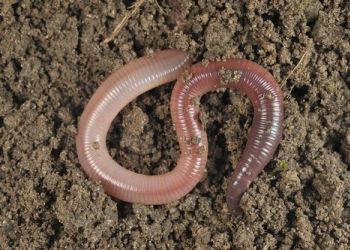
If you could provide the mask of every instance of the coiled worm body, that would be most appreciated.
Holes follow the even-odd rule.
[[[206,134],[198,119],[199,110],[198,99],[202,94],[223,87],[241,90],[248,95],[254,106],[254,117],[247,144],[242,156],[229,182],[228,187],[227,199],[230,210],[235,211],[238,207],[240,198],[251,182],[262,170],[271,158],[281,138],[283,117],[282,94],[274,78],[264,69],[260,66],[247,60],[233,59],[220,62],[212,62],[206,66],[198,64],[191,67],[191,71],[186,80],[179,76],[184,67],[188,67],[190,63],[189,55],[184,52],[172,49],[155,53],[153,56],[137,59],[111,74],[99,87],[87,105],[80,119],[78,127],[77,144],[78,158],[85,172],[92,178],[101,182],[106,192],[112,196],[131,203],[150,204],[164,204],[178,199],[188,193],[201,179],[205,171],[208,151],[208,146]],[[122,108],[139,95],[150,89],[179,78],[174,88],[171,99],[171,112],[180,146],[181,153],[176,166],[172,171],[161,175],[148,176],[132,172],[124,168],[112,159],[107,150],[106,141],[107,132],[113,120]]]
[[[283,107],[283,95],[278,85],[270,73],[256,63],[242,59],[228,59],[228,60],[217,62],[211,62],[207,65],[197,64],[192,66],[189,80],[185,81],[180,78],[176,84],[172,93],[171,102],[171,110],[178,134],[179,138],[183,137],[198,141],[204,140],[203,146],[207,147],[205,133],[200,124],[198,119],[199,115],[198,98],[206,92],[222,88],[228,88],[240,90],[246,94],[252,102],[254,109],[254,114],[253,123],[248,134],[248,139],[246,147],[228,183],[227,198],[228,206],[232,212],[236,212],[239,207],[239,202],[242,195],[246,190],[250,184],[257,176],[271,159],[282,137]]]
[[[135,173],[122,167],[109,155],[106,145],[106,135],[113,120],[123,107],[139,95],[162,84],[175,80],[184,66],[190,64],[190,59],[187,53],[176,50],[166,50],[154,54],[153,56],[140,58],[133,61],[111,74],[101,85],[94,94],[85,109],[80,119],[78,127],[77,146],[78,158],[85,172],[92,178],[101,182],[106,192],[112,196],[131,203],[152,204],[162,204],[171,202],[185,195],[197,184],[201,177],[205,166],[206,156],[198,159],[188,155],[181,154],[176,167],[172,171],[162,175],[150,176]]]

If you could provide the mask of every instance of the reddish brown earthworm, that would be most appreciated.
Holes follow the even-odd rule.
[[[207,65],[199,64],[193,65],[189,74],[190,79],[184,81],[183,78],[179,78],[172,93],[171,102],[171,112],[176,128],[178,138],[184,137],[184,141],[190,140],[200,141],[204,140],[203,147],[207,147],[206,136],[204,131],[199,121],[199,116],[198,97],[209,91],[213,91],[222,88],[228,88],[240,90],[247,95],[253,104],[254,112],[254,116],[252,125],[248,134],[248,141],[240,160],[235,169],[228,183],[227,197],[228,206],[232,212],[238,211],[240,198],[250,184],[257,176],[271,159],[282,137],[283,107],[283,95],[278,85],[273,77],[269,72],[259,65],[253,62],[242,59],[228,59],[228,60],[217,62],[211,62]],[[197,155],[196,150],[189,149],[189,154]]]
[[[178,199],[188,193],[201,179],[205,171],[208,149],[206,134],[198,119],[199,110],[198,99],[204,93],[220,88],[229,88],[241,90],[248,95],[253,104],[254,110],[254,118],[249,134],[247,145],[239,162],[229,182],[227,200],[231,210],[237,210],[240,198],[251,182],[261,171],[271,158],[281,138],[283,117],[282,94],[274,78],[264,69],[260,66],[247,60],[233,59],[220,62],[212,62],[206,66],[199,64],[194,65],[185,77],[179,77],[182,70],[190,64],[189,55],[184,52],[172,49],[155,53],[153,56],[137,59],[111,74],[96,91],[87,105],[80,119],[78,127],[77,146],[78,158],[85,172],[92,178],[101,182],[106,192],[112,196],[128,202],[144,204],[164,204]],[[171,97],[171,111],[179,142],[181,153],[176,166],[172,171],[161,175],[149,176],[135,173],[122,167],[109,156],[106,144],[106,138],[108,130],[113,120],[123,107],[139,95],[157,86],[174,80],[178,78]]]

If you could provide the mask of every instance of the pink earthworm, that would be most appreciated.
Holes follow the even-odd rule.
[[[199,120],[199,115],[198,98],[206,92],[224,88],[228,88],[240,90],[247,95],[253,104],[254,112],[254,116],[252,125],[248,133],[248,139],[247,144],[239,161],[228,183],[227,198],[227,202],[230,210],[233,214],[239,210],[239,202],[242,195],[247,189],[250,184],[263,169],[272,158],[275,151],[282,137],[283,109],[283,95],[277,83],[271,74],[261,66],[253,62],[242,59],[227,59],[227,60],[216,62],[211,62],[207,65],[199,64],[193,65],[190,72],[187,73],[187,80],[179,78],[173,90],[171,98],[171,112],[176,128],[178,138],[184,137],[182,141],[203,142],[202,147],[202,151],[206,152],[207,144],[207,138]],[[202,152],[189,148],[189,154],[196,155]]]
[[[158,52],[150,56],[136,59],[113,73],[101,84],[88,103],[79,121],[76,144],[79,161],[87,174],[92,178],[100,182],[108,194],[121,200],[133,203],[148,204],[163,204],[172,202],[187,194],[200,180],[203,175],[207,158],[205,152],[200,156],[181,154],[176,167],[171,171],[161,175],[144,175],[133,172],[122,167],[109,155],[106,144],[107,133],[112,122],[122,108],[139,95],[157,86],[175,80],[186,65],[190,65],[190,58],[188,53],[173,49]],[[180,142],[181,151],[186,151],[182,148],[188,146]],[[201,144],[195,146],[201,147]]]
[[[106,141],[107,132],[113,120],[122,108],[139,95],[152,88],[176,79],[185,67],[189,66],[190,62],[189,55],[179,50],[165,50],[148,57],[137,59],[116,71],[105,80],[92,97],[84,111],[78,125],[77,148],[79,161],[87,174],[94,179],[100,181],[108,194],[124,201],[143,204],[165,204],[178,199],[188,193],[200,181],[204,174],[208,151],[207,137],[198,119],[199,110],[197,98],[206,92],[225,87],[242,90],[252,100],[254,108],[254,117],[246,148],[229,182],[227,199],[229,207],[233,211],[237,210],[240,198],[251,182],[262,170],[271,158],[281,138],[283,117],[282,94],[274,78],[262,67],[246,60],[233,59],[222,62],[213,62],[206,66],[198,64],[192,67],[190,74],[185,75],[191,78],[185,81],[180,77],[174,88],[171,100],[171,111],[179,142],[181,153],[176,166],[172,171],[161,175],[149,176],[135,173],[124,168],[112,159],[107,150]]]

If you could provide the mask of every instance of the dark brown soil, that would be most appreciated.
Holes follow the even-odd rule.
[[[350,18],[350,2],[346,0],[312,0],[296,1],[282,0],[236,1],[216,0],[180,1],[162,0],[157,1],[166,13],[161,12],[155,1],[147,1],[113,40],[106,44],[101,43],[121,20],[133,2],[128,0],[80,1],[4,0],[0,4],[0,249],[81,249],[85,248],[160,249],[350,249]],[[127,62],[150,51],[167,48],[180,48],[191,53],[195,62],[225,57],[247,58],[263,65],[277,78],[285,94],[285,123],[284,137],[273,160],[252,184],[241,200],[242,214],[235,217],[228,214],[225,199],[227,180],[244,148],[248,129],[252,119],[252,108],[247,98],[239,93],[226,91],[205,95],[201,100],[202,118],[205,122],[210,143],[206,177],[193,191],[175,203],[162,206],[145,206],[129,204],[112,199],[104,193],[100,185],[89,180],[79,164],[75,148],[76,126],[85,104],[104,78]],[[117,118],[109,137],[110,152],[120,164],[139,173],[156,174],[168,171],[174,167],[179,153],[177,142],[169,111],[169,100],[173,83],[144,94],[127,106]]]

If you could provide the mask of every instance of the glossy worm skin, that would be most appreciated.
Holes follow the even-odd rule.
[[[186,81],[179,79],[174,88],[171,99],[171,110],[177,133],[179,138],[183,137],[185,141],[189,140],[198,142],[203,141],[203,147],[207,148],[206,137],[205,133],[198,119],[199,115],[198,98],[206,92],[222,88],[228,88],[240,90],[246,94],[252,102],[254,109],[254,115],[253,122],[248,134],[248,139],[246,147],[228,183],[227,198],[228,205],[231,212],[237,212],[239,208],[239,202],[242,195],[251,183],[263,169],[267,163],[271,160],[282,136],[283,108],[283,95],[278,85],[272,75],[262,67],[255,63],[247,60],[239,59],[229,59],[229,60],[217,62],[211,62],[207,65],[197,64],[191,67],[190,79]],[[190,149],[189,154],[197,155],[197,152]]]
[[[79,161],[87,174],[94,179],[100,181],[107,193],[117,198],[131,203],[150,204],[164,204],[178,199],[186,194],[196,185],[203,175],[207,157],[205,153],[199,158],[192,155],[181,154],[176,167],[171,171],[161,175],[149,176],[135,173],[124,168],[114,161],[108,152],[106,145],[106,138],[108,130],[113,120],[123,107],[139,95],[153,88],[176,79],[183,68],[191,62],[188,53],[177,50],[166,50],[156,53],[150,57],[144,57],[133,61],[111,74],[101,85],[94,94],[87,105],[80,119],[78,126],[78,133],[76,143]],[[180,143],[181,152],[185,151],[182,147],[186,146]]]
[[[92,178],[101,182],[106,192],[112,196],[128,202],[144,204],[164,204],[178,199],[188,193],[201,179],[205,171],[208,151],[208,147],[206,134],[198,119],[199,110],[198,103],[199,97],[206,92],[225,87],[241,90],[248,95],[254,106],[254,117],[246,148],[229,182],[227,198],[229,206],[232,211],[237,210],[240,198],[251,182],[256,177],[271,158],[281,138],[283,117],[282,94],[275,80],[267,71],[257,64],[244,60],[234,59],[223,62],[213,62],[206,66],[199,64],[192,66],[190,78],[185,81],[179,76],[181,71],[190,64],[189,55],[178,50],[167,50],[155,53],[152,57],[144,57],[133,61],[116,71],[105,80],[92,97],[81,116],[78,127],[77,146],[78,158],[85,172]],[[108,152],[106,145],[106,138],[108,130],[113,120],[123,107],[139,95],[148,90],[176,79],[178,78],[171,97],[171,111],[179,142],[181,153],[176,166],[172,171],[161,175],[149,176],[135,173],[124,168],[112,159]],[[227,82],[224,78],[225,73],[230,75],[232,82]]]

